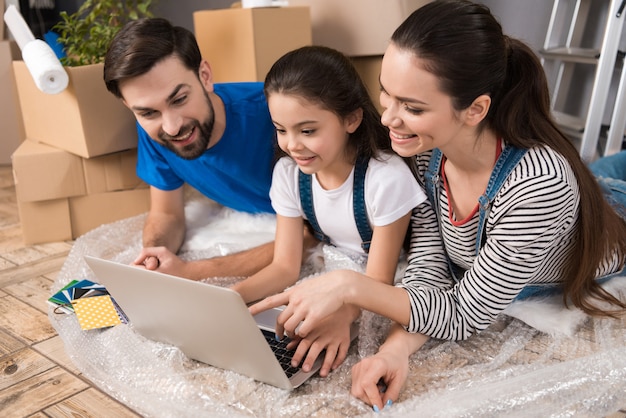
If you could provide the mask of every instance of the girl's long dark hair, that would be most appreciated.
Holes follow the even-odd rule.
[[[356,131],[350,135],[349,144],[355,152],[357,158],[371,159],[377,157],[380,150],[392,150],[387,128],[381,123],[379,114],[361,78],[349,58],[337,50],[321,46],[307,46],[288,52],[276,61],[266,76],[264,88],[266,96],[276,93],[296,96],[318,105],[344,119],[359,108],[363,110],[363,119]]]

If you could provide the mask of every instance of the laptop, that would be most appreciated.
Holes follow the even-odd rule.
[[[323,352],[318,358],[309,372],[290,366],[293,350],[286,350],[287,336],[279,344],[275,339],[276,316],[282,311],[279,307],[252,316],[240,295],[231,289],[195,281],[85,255],[86,262],[96,276],[98,283],[103,284],[128,318],[131,325],[138,333],[149,339],[178,347],[190,358],[224,369],[230,370],[280,388],[290,390],[299,386],[319,370],[323,360]],[[351,340],[355,339],[359,327],[353,324],[351,331]]]

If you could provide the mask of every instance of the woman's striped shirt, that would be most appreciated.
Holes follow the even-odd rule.
[[[477,257],[475,251],[478,214],[460,226],[453,225],[448,216],[448,198],[442,186],[440,195],[441,215],[438,219],[428,201],[414,209],[411,222],[411,244],[405,276],[400,286],[408,291],[411,307],[411,315],[407,330],[411,332],[420,332],[435,338],[455,340],[465,339],[489,326],[500,312],[506,308],[527,284],[561,282],[560,271],[572,250],[580,198],[576,179],[570,166],[561,155],[546,147],[537,147],[529,150],[511,173],[495,197],[486,222],[486,240]],[[445,251],[451,260],[466,271],[459,281],[455,282],[449,272]],[[598,277],[619,270],[619,260],[611,259],[598,269]],[[420,180],[424,179],[431,152],[417,156]]]

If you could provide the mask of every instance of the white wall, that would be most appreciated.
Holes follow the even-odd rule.
[[[553,2],[546,0],[483,0],[482,3],[489,7],[494,15],[498,18],[506,34],[524,41],[537,51],[543,46],[543,42],[546,34]]]

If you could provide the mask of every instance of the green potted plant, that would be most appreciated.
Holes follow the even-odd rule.
[[[54,28],[67,56],[62,62],[69,77],[69,87],[59,94],[49,95],[38,89],[23,61],[14,61],[14,72],[27,138],[48,144],[86,158],[107,154],[136,147],[137,140],[134,116],[121,102],[107,91],[103,81],[103,60],[111,40],[124,24],[133,19],[152,16],[151,8],[155,0],[86,0],[75,14],[61,13],[61,19]]]
[[[127,22],[144,17],[152,17],[151,7],[154,5],[152,0],[86,0],[75,13],[69,14],[64,11],[60,12],[61,21],[54,25],[53,30],[59,35],[58,42],[62,45],[66,54],[61,60],[64,65],[75,66],[99,63],[103,62],[108,46],[115,35]]]

